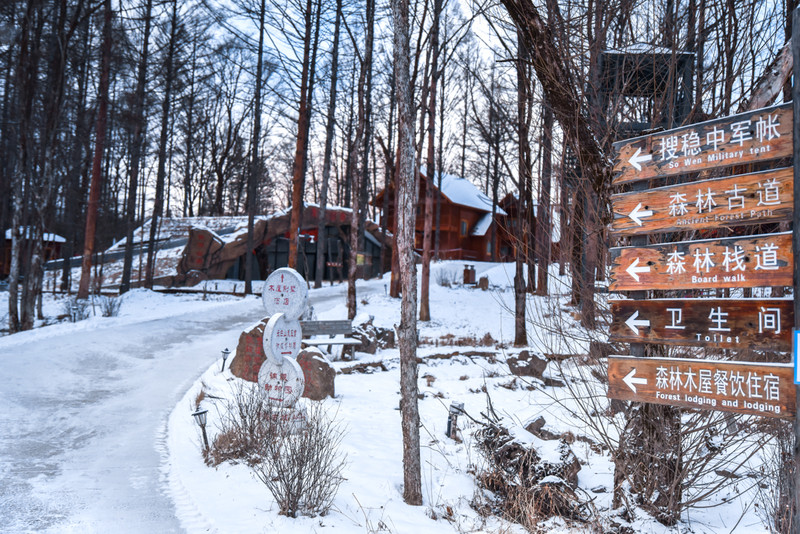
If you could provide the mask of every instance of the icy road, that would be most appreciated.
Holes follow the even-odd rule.
[[[171,497],[166,493],[164,477],[168,466],[164,445],[167,416],[191,383],[229,347],[233,351],[241,331],[264,316],[260,301],[253,298],[223,302],[206,302],[137,291],[131,304],[123,304],[121,318],[95,318],[73,324],[61,324],[0,338],[0,532],[149,533],[183,532]],[[343,301],[344,286],[323,289],[311,299],[318,309]],[[177,499],[178,506],[192,506]]]

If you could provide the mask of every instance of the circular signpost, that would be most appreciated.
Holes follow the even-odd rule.
[[[271,316],[264,330],[263,337],[263,349],[268,361],[272,361],[278,365],[283,365],[283,358],[295,359],[301,347],[302,333],[300,322],[296,319],[288,319],[284,313],[276,313]]]
[[[298,272],[290,268],[279,268],[270,274],[264,284],[262,295],[263,304],[268,314],[272,316],[278,313],[283,313],[287,319],[299,319],[306,308],[308,296],[308,290],[306,282]]]
[[[281,365],[271,359],[267,359],[260,369],[258,377],[258,385],[266,392],[269,403],[275,406],[286,408],[293,407],[304,391],[304,377],[302,369],[296,360],[283,357]]]

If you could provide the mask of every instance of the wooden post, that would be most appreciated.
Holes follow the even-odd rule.
[[[793,189],[796,199],[800,189],[800,107],[797,102],[800,98],[800,43],[800,7],[793,12],[792,43],[794,80],[792,91],[793,109],[793,160],[794,176]],[[793,423],[794,436],[792,476],[791,487],[794,507],[791,524],[791,533],[800,534],[800,489],[800,470],[798,466],[800,462],[800,417],[796,416]],[[800,288],[800,243],[800,208],[795,200],[793,210],[793,234],[792,238],[794,265],[794,325],[795,329],[800,328],[800,300],[797,295]],[[796,403],[800,403],[800,394],[796,394]]]

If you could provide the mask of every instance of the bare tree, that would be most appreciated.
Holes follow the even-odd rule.
[[[403,442],[404,487],[403,496],[406,503],[413,505],[422,505],[419,424],[419,414],[417,400],[416,328],[416,268],[413,256],[415,221],[416,190],[415,177],[413,115],[409,69],[409,0],[392,0],[394,59],[394,75],[398,108],[398,155],[397,176],[398,190],[397,233],[397,253],[400,263],[402,293],[401,314],[401,324],[398,332],[401,364],[401,411]]]

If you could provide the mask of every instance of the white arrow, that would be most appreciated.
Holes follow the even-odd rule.
[[[635,386],[636,384],[643,385],[647,384],[647,378],[635,378],[636,368],[634,368],[623,378],[623,382],[635,393],[638,391]]]
[[[638,266],[639,258],[636,258],[626,270],[626,272],[638,282],[639,282],[639,273],[646,273],[650,272],[650,268],[648,265]]]
[[[630,212],[629,216],[637,225],[642,226],[641,218],[653,216],[653,212],[650,210],[642,210],[642,204],[640,203]]]
[[[638,171],[642,171],[641,164],[652,160],[652,155],[648,154],[644,155],[641,155],[641,148],[637,148],[636,152],[633,154],[629,160],[629,163]]]
[[[645,319],[637,320],[639,311],[637,309],[624,323],[633,331],[635,335],[639,335],[639,331],[638,327],[650,327],[650,321]]]

